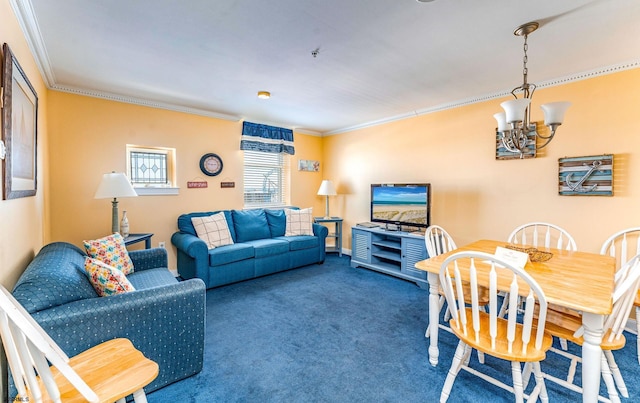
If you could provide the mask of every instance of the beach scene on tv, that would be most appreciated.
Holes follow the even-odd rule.
[[[408,225],[412,223],[423,226],[427,224],[427,188],[423,186],[409,187],[400,187],[383,186],[372,188],[372,218],[375,220],[380,220],[396,222],[402,222]]]

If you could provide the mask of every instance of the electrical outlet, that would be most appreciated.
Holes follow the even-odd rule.
[[[158,245],[159,247],[164,249],[165,247],[165,242],[163,241],[159,242]]]

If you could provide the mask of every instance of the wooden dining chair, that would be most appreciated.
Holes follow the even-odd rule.
[[[531,222],[519,226],[512,231],[507,240],[510,244],[529,245],[535,247],[562,249],[573,251],[577,250],[576,242],[569,232],[562,228],[556,225],[544,222]],[[503,303],[500,314],[501,318],[505,315],[506,305]],[[566,342],[562,341],[562,346],[566,351]],[[505,303],[508,297],[505,296]]]
[[[445,253],[455,250],[457,246],[451,235],[442,227],[437,225],[430,225],[425,231],[425,243],[427,252],[429,257],[433,257]],[[488,291],[482,286],[480,296],[481,300],[480,305],[488,305]],[[442,312],[445,302],[444,293],[440,289],[439,312]],[[430,329],[431,323],[429,323],[425,333],[426,338],[430,338]],[[441,324],[437,324],[440,328],[446,331],[451,332],[450,328]],[[449,320],[449,312],[445,310],[444,318],[445,322]],[[484,362],[484,358],[479,351],[479,358],[480,362]]]
[[[605,318],[603,328],[604,334],[601,344],[602,351],[601,372],[611,402],[621,402],[617,390],[625,397],[629,396],[621,371],[617,365],[612,351],[622,349],[626,342],[623,332],[634,302],[640,282],[640,253],[632,258],[616,272],[614,292],[612,297],[613,303],[612,312]],[[579,312],[564,312],[548,309],[546,315],[546,326],[547,332],[556,337],[563,338],[580,346],[584,343],[583,335],[582,317]],[[566,379],[561,379],[544,373],[545,378],[581,394],[583,389],[573,383],[577,364],[582,361],[579,356],[553,348],[550,350],[571,360]],[[524,371],[524,379],[525,387],[532,368],[526,367]]]
[[[629,258],[640,252],[640,227],[632,227],[617,232],[610,236],[603,244],[599,254],[613,256],[616,260],[616,268],[620,268],[623,264],[627,262]],[[640,290],[639,290],[634,301],[636,321],[636,335],[640,335]],[[637,337],[637,351],[638,361],[640,365],[640,337]]]
[[[107,341],[70,358],[59,347],[4,287],[0,286],[0,332],[8,363],[18,393],[13,402],[118,402],[124,403],[127,396],[133,394],[135,403],[143,403],[147,401],[143,388],[157,377],[159,368],[156,363],[148,359],[126,339],[120,338]]]
[[[545,316],[547,309],[547,302],[544,292],[534,279],[522,269],[504,261],[493,255],[481,252],[459,252],[450,256],[442,263],[440,271],[440,281],[445,294],[451,316],[449,323],[453,333],[460,339],[441,393],[440,402],[446,402],[451,393],[453,384],[460,370],[464,370],[515,394],[516,402],[522,402],[525,397],[534,402],[539,397],[544,402],[548,401],[546,389],[540,365],[552,343],[552,338],[545,330]],[[511,362],[512,387],[496,379],[469,366],[469,356],[473,348],[494,357]],[[498,271],[510,271],[510,297],[508,304],[514,308],[509,310],[506,318],[498,318]],[[521,367],[522,362],[531,362],[535,377],[536,385],[529,395],[525,395]],[[483,311],[478,300],[478,283],[489,283],[489,313]],[[524,299],[524,314],[520,315],[515,307],[518,303],[518,294],[527,295]],[[534,320],[534,308],[539,305],[539,318]],[[469,297],[472,302],[470,306],[466,302]],[[466,281],[470,287],[462,287]],[[469,289],[471,296],[465,295]]]

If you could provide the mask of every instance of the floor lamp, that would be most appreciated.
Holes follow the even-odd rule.
[[[112,203],[112,233],[119,232],[119,223],[118,204],[117,197],[135,197],[137,194],[125,174],[121,173],[112,172],[104,174],[101,182],[95,194],[94,198],[98,199],[109,198],[113,198]]]
[[[330,219],[329,208],[329,196],[333,196],[337,195],[335,187],[332,182],[333,181],[327,180],[323,180],[319,189],[316,195],[326,196],[325,215],[324,219]]]

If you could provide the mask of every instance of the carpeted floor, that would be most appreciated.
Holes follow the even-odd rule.
[[[457,337],[440,331],[440,364],[433,368],[428,361],[428,339],[423,338],[428,319],[428,291],[419,288],[413,283],[361,268],[350,268],[348,255],[341,258],[331,254],[324,263],[210,290],[207,294],[206,342],[203,372],[147,395],[149,403],[184,402],[437,402],[457,343]],[[513,395],[462,371],[453,387],[449,402],[513,402]],[[636,337],[629,335],[625,349],[616,353],[616,359],[625,377],[631,398],[622,401],[640,401],[640,383],[636,380],[639,369],[635,351]],[[550,402],[574,402],[582,400],[578,394],[546,381]],[[511,384],[510,363],[487,357],[483,371],[492,371]],[[567,360],[550,354],[543,364],[543,371],[557,374],[569,365]],[[474,352],[471,362],[479,365]]]

